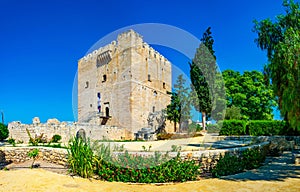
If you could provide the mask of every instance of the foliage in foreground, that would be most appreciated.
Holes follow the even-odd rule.
[[[196,180],[200,173],[200,166],[193,161],[185,161],[180,159],[179,154],[176,158],[169,160],[167,154],[163,155],[158,152],[156,152],[154,156],[144,157],[136,155],[132,155],[127,152],[118,154],[118,157],[113,158],[111,153],[110,146],[102,144],[101,145],[91,146],[89,142],[85,142],[79,138],[73,138],[69,143],[69,150],[68,148],[70,170],[74,173],[86,178],[90,177],[95,174],[99,176],[99,178],[109,181],[134,182],[144,183],[171,182],[182,182],[192,180]]]
[[[187,181],[196,180],[200,173],[199,168],[201,167],[193,161],[186,161],[182,160],[178,157],[170,160],[162,164],[157,166],[151,166],[138,169],[120,166],[106,161],[102,161],[97,168],[97,174],[103,179],[110,181],[130,182],[147,183],[154,183],[177,182],[183,182]]]
[[[77,174],[82,177],[87,178],[91,177],[93,174],[93,167],[94,159],[93,152],[91,148],[90,143],[89,141],[85,142],[83,139],[75,137],[69,141],[68,150],[68,162],[72,173]]]
[[[1,123],[0,124],[0,141],[4,140],[5,139],[9,136],[9,131],[6,125]]]
[[[239,157],[231,155],[228,153],[224,154],[226,155],[220,159],[216,166],[212,171],[213,178],[214,177],[218,177],[235,174],[242,172],[246,169],[247,170],[260,167],[263,162],[264,162],[266,157],[266,153],[264,149],[261,149],[257,147],[257,148],[252,149],[248,149],[242,152],[242,155]]]

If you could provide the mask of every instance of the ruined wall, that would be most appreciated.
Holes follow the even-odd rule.
[[[19,122],[15,122],[9,123],[8,127],[9,131],[9,138],[15,138],[16,142],[20,141],[28,144],[29,138],[26,130],[27,128],[32,137],[38,136],[42,134],[49,142],[53,135],[57,134],[62,136],[62,142],[67,143],[70,138],[74,137],[79,130],[83,129],[87,137],[88,137],[92,140],[104,140],[102,139],[120,140],[127,139],[126,134],[126,130],[117,127],[113,127],[104,125],[100,125],[85,123],[71,123],[63,122],[51,123],[48,121],[47,123],[23,124]]]

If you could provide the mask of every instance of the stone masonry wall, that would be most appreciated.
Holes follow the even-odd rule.
[[[19,163],[24,162],[31,159],[28,157],[28,153],[34,149],[37,148],[39,149],[39,154],[37,159],[43,160],[48,162],[65,166],[67,165],[67,158],[68,154],[66,149],[41,147],[17,147],[19,148],[13,147],[4,147],[0,148],[0,163],[5,161],[8,162],[12,162]]]
[[[68,143],[69,139],[75,136],[79,130],[84,130],[86,137],[92,140],[101,140],[106,139],[117,140],[121,140],[125,138],[126,134],[126,130],[121,128],[102,125],[96,125],[85,123],[71,123],[63,122],[49,123],[49,119],[47,123],[23,124],[19,122],[15,122],[9,123],[8,127],[9,131],[9,137],[14,139],[18,142],[29,143],[29,137],[27,133],[26,128],[30,133],[32,137],[39,136],[43,133],[43,137],[49,142],[53,135],[57,134],[61,136],[63,143]]]

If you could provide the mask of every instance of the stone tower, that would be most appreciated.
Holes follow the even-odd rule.
[[[143,41],[142,36],[132,30],[128,31],[118,35],[117,41],[114,41],[107,45],[98,49],[79,60],[78,65],[78,119],[79,123],[87,122],[95,124],[114,126],[126,129],[127,133],[126,139],[133,139],[135,133],[143,127],[147,127],[148,123],[147,121],[149,114],[166,108],[170,101],[170,96],[166,93],[171,91],[171,63],[164,57]]]

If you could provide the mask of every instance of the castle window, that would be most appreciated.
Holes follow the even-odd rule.
[[[88,88],[89,86],[89,82],[87,81],[86,80],[85,88]]]
[[[107,78],[106,74],[105,76],[104,74],[103,77],[102,82],[106,82]]]
[[[92,107],[92,104],[90,104],[90,107]]]
[[[154,96],[157,96],[157,91],[152,92],[154,93]]]
[[[154,114],[155,110],[155,106],[153,106],[152,111]]]
[[[166,89],[166,86],[164,85],[166,85],[164,81],[163,84],[163,89]]]
[[[148,74],[148,81],[151,82],[151,76],[152,75]]]

